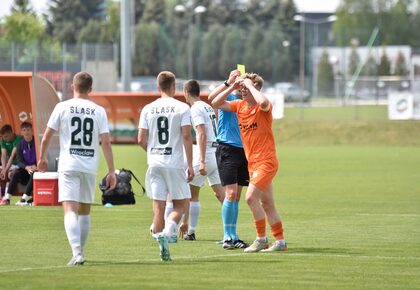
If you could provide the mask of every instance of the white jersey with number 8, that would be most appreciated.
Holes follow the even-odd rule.
[[[148,129],[148,135],[147,154],[149,167],[164,167],[169,168],[184,169],[183,145],[182,132],[181,127],[191,125],[191,115],[189,106],[186,104],[173,98],[160,98],[145,106],[140,114],[139,129]]]

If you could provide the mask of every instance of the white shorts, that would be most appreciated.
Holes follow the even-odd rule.
[[[96,175],[82,172],[66,171],[68,172],[59,172],[58,186],[59,190],[59,202],[68,201],[76,201],[82,203],[90,204],[94,203],[95,195]]]
[[[206,167],[205,167],[207,174],[206,176],[201,175],[199,171],[199,164],[195,164],[193,168],[194,170],[194,179],[189,183],[192,185],[199,187],[203,187],[205,184],[205,180],[207,179],[210,186],[213,185],[217,184],[221,184],[221,182],[218,170],[216,158],[214,154],[210,156],[208,154],[206,157]]]
[[[168,197],[173,200],[179,200],[191,198],[190,190],[188,185],[185,171],[182,169],[178,169],[158,167],[149,167],[146,173],[146,189],[148,197],[154,200],[166,201]]]

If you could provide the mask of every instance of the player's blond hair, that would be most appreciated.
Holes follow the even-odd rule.
[[[162,92],[167,92],[175,86],[175,76],[172,72],[168,71],[161,71],[157,77],[157,82],[159,87]]]
[[[257,89],[261,89],[264,83],[264,79],[259,75],[255,73],[246,73],[245,78],[251,79],[255,85]]]

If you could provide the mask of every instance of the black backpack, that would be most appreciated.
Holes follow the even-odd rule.
[[[132,171],[122,168],[124,169],[116,170],[116,174],[117,182],[116,187],[112,190],[106,190],[106,175],[99,184],[99,187],[102,192],[102,205],[108,204],[117,205],[131,204],[135,204],[135,196],[134,198],[135,193],[132,191],[131,180],[132,177],[139,183],[143,190],[143,194],[146,192],[143,186],[133,173]]]

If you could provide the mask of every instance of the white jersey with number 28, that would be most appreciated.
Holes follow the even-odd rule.
[[[59,132],[60,146],[59,165],[58,172],[73,171],[88,173],[96,175],[98,170],[100,134],[109,133],[107,116],[104,108],[87,99],[75,98],[58,103],[54,109],[46,126]]]

